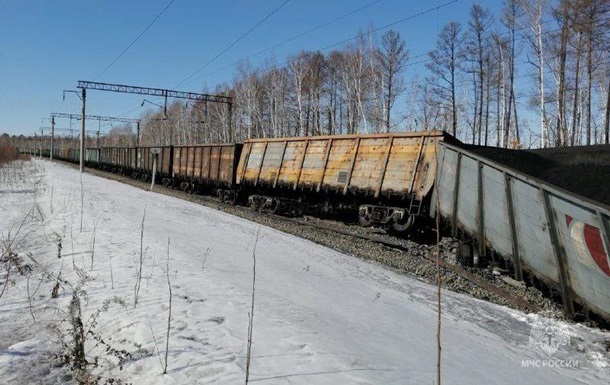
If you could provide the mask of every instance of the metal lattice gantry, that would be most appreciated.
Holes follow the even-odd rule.
[[[137,94],[156,96],[167,98],[172,98],[193,100],[206,102],[221,103],[232,105],[232,98],[227,96],[205,94],[183,91],[155,88],[135,86],[85,81],[78,81],[78,89],[91,89],[114,92]]]
[[[232,106],[232,98],[224,95],[214,95],[166,89],[116,84],[87,81],[78,81],[77,88],[81,90],[82,108],[80,154],[80,173],[84,172],[85,133],[86,109],[86,93],[87,89],[123,93],[137,94],[164,97],[165,101],[164,110],[165,115],[167,115],[167,99],[171,98],[192,100],[206,102],[227,104],[229,116],[229,124],[231,124]],[[230,125],[229,132],[231,131]]]
[[[106,116],[90,115],[86,115],[84,119],[90,120],[107,121],[105,122],[112,121],[116,122],[133,123],[137,123],[141,121],[141,119],[129,118],[114,117]],[[58,117],[56,118],[68,118],[78,120],[82,119],[82,114],[58,113],[51,113],[52,118]]]
[[[140,127],[141,119],[127,118],[106,116],[90,115],[85,115],[85,120],[96,120],[101,123],[102,121],[107,122],[115,122],[132,123],[136,123],[136,146],[139,146],[140,138]],[[54,149],[54,136],[55,118],[66,118],[78,120],[82,120],[84,115],[76,114],[55,112],[51,114],[51,150]],[[98,126],[97,135],[97,146],[99,147],[100,128]],[[81,128],[81,135],[84,137],[83,131]],[[54,160],[51,154],[50,161]]]

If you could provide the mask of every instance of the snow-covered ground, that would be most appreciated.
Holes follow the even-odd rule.
[[[24,264],[32,265],[32,272],[11,270],[8,286],[0,299],[0,383],[63,383],[69,380],[69,368],[59,364],[56,354],[61,351],[57,330],[70,330],[65,316],[75,287],[85,271],[91,278],[83,285],[82,310],[86,328],[89,316],[102,308],[86,344],[89,362],[99,355],[98,365],[89,365],[94,374],[137,384],[243,384],[245,377],[248,320],[251,303],[253,251],[256,255],[256,286],[250,382],[265,384],[433,384],[436,380],[436,288],[412,278],[298,238],[211,209],[87,174],[82,176],[83,212],[81,232],[81,178],[75,169],[47,162],[37,162],[42,179],[35,190],[32,182],[10,187],[0,186],[0,234],[14,233],[23,221],[20,234],[28,234],[17,250]],[[609,334],[582,326],[554,322],[443,290],[442,343],[442,375],[444,384],[574,384],[610,384]],[[173,293],[167,374],[162,374],[166,342],[168,309],[167,258],[169,238],[169,276]],[[133,353],[120,371],[112,355],[99,353],[104,349],[95,346],[95,335],[116,349]],[[144,211],[143,268],[138,304],[133,307],[140,252],[140,234]],[[55,299],[50,295],[60,272],[63,281]],[[0,291],[6,278],[6,263],[1,263]],[[103,307],[112,298],[126,304]],[[70,336],[63,336],[71,348]]]

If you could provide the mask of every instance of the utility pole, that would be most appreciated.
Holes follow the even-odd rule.
[[[44,145],[43,141],[44,135],[44,130],[41,127],[40,149],[39,158],[41,161],[42,159],[43,145]]]
[[[137,123],[137,130],[136,143],[136,147],[140,147],[140,120],[138,120]]]
[[[228,109],[229,113],[228,120],[229,140],[231,142],[235,141],[234,140],[234,135],[232,127],[232,110],[233,106],[232,105],[232,101],[228,103]]]
[[[100,147],[100,138],[101,122],[101,118],[99,118],[98,121],[98,129],[96,135],[97,133],[97,139],[96,146],[98,150]]]
[[[51,117],[51,144],[50,157],[50,161],[53,162],[54,154],[54,141],[55,123],[55,117]]]
[[[84,173],[84,162],[85,142],[85,130],[86,118],[85,114],[86,106],[86,88],[82,88],[82,116],[81,127],[80,150],[80,173]]]

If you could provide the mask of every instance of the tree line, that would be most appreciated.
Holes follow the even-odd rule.
[[[245,62],[239,64],[233,82],[215,87],[214,93],[231,96],[234,101],[232,117],[222,105],[173,103],[166,116],[154,112],[146,114],[142,142],[156,144],[239,141],[247,138],[344,134],[423,130],[445,130],[467,143],[508,147],[544,147],[609,143],[610,100],[610,3],[606,0],[505,0],[500,14],[494,15],[482,5],[474,4],[465,23],[451,22],[442,27],[437,37],[436,46],[425,55],[411,56],[408,42],[397,31],[389,30],[377,40],[372,32],[361,31],[355,40],[343,48],[324,53],[317,51],[302,51],[293,55],[281,66],[270,61],[257,69]],[[412,80],[405,81],[406,74],[420,64],[425,67],[425,75],[411,76]]]
[[[168,104],[166,114],[160,110],[149,110],[141,116],[143,120],[140,143],[144,145],[157,145],[232,142],[249,138],[371,133],[402,131],[445,130],[467,143],[515,148],[546,147],[609,143],[610,105],[610,2],[606,0],[505,0],[498,15],[481,5],[474,3],[465,22],[450,22],[441,28],[434,47],[427,53],[413,56],[409,50],[409,42],[395,30],[387,30],[379,39],[371,30],[362,32],[346,46],[329,52],[303,51],[296,53],[279,65],[273,58],[256,68],[245,60],[238,65],[233,80],[203,92],[229,96],[233,99],[232,110],[223,104],[176,101]],[[115,127],[99,140],[100,145],[132,145],[136,144],[134,128],[128,125]],[[94,146],[99,142],[93,138],[89,143]]]

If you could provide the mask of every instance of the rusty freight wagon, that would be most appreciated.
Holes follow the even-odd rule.
[[[216,192],[224,199],[233,200],[234,196],[235,172],[242,146],[241,144],[206,144],[200,145],[173,146],[172,177],[175,183],[184,191],[209,193]]]
[[[350,211],[358,213],[361,225],[382,224],[390,226],[397,231],[406,231],[412,226],[415,217],[423,213],[433,185],[436,166],[436,144],[452,137],[441,131],[418,132],[363,135],[350,135],[246,140],[242,151],[236,178],[242,194],[248,195],[250,205],[264,210],[296,214],[311,210],[322,212]]]
[[[146,147],[137,147],[137,156],[135,170],[136,177],[147,181],[151,180],[154,167],[154,158],[156,153],[157,158],[156,171],[156,177],[159,181],[165,178],[171,178],[172,173],[173,151],[173,146],[158,147],[148,146]]]
[[[101,167],[116,173],[127,174],[136,167],[136,147],[105,147],[100,149],[99,156],[99,162]]]

